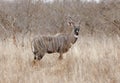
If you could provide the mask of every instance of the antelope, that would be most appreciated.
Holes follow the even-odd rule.
[[[32,41],[31,48],[32,46],[32,51],[34,55],[34,60],[38,60],[38,61],[42,59],[45,54],[46,53],[50,54],[51,53],[58,53],[60,54],[59,59],[63,59],[63,53],[67,52],[71,47],[76,42],[78,38],[80,28],[80,24],[78,25],[76,25],[73,21],[69,21],[71,22],[68,22],[68,26],[71,26],[72,28],[72,30],[70,34],[60,34],[56,36],[50,36],[42,35],[34,38]]]

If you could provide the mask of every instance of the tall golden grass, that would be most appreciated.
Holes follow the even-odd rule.
[[[119,83],[120,81],[120,24],[120,0],[103,0],[99,3],[91,2],[87,3],[87,2],[84,3],[78,0],[63,0],[63,3],[59,0],[55,0],[55,2],[51,3],[44,3],[43,0],[38,0],[38,3],[33,3],[32,0],[16,0],[12,3],[4,0],[0,0],[0,83]],[[31,50],[31,41],[33,36],[42,34],[47,35],[51,34],[64,33],[71,31],[70,29],[66,28],[67,21],[65,17],[70,16],[76,21],[81,21],[81,27],[80,36],[78,40],[71,48],[68,52],[64,54],[64,60],[58,60],[59,54],[56,53],[52,54],[46,54],[42,60],[35,65],[32,63],[34,56]],[[14,18],[16,19],[14,22]]]
[[[65,59],[61,60],[58,59],[59,55],[57,53],[51,54],[46,54],[43,59],[39,62],[38,61],[38,65],[32,65],[33,57],[33,55],[31,49],[30,42],[26,38],[25,42],[25,46],[23,48],[18,42],[18,46],[16,47],[13,43],[12,39],[9,39],[5,42],[0,42],[0,83],[119,83],[120,81],[120,38],[119,36],[109,37],[103,35],[103,37],[102,38],[89,36],[84,36],[83,38],[81,35],[75,45],[74,44],[68,52],[64,54],[64,58]]]

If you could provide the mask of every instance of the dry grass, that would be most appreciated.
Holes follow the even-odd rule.
[[[11,39],[7,40],[7,42],[0,42],[0,83],[119,83],[120,81],[120,51],[119,53],[120,47],[120,38],[117,36],[113,37],[109,37],[103,36],[102,38],[94,37],[80,37],[80,38],[77,42],[69,51],[69,52],[64,55],[64,59],[62,60],[58,60],[58,54],[49,54],[51,55],[46,54],[44,58],[39,62],[39,65],[35,66],[32,65],[33,55],[31,51],[30,45],[29,41],[28,43],[26,43],[25,47],[21,47],[19,44],[18,47],[16,47],[14,46]]]
[[[10,3],[4,0],[0,0],[0,83],[119,83],[120,81],[120,51],[119,53],[120,47],[120,0],[102,0],[101,3],[83,3],[78,0],[63,0],[63,2],[56,1],[50,4],[43,3],[42,0],[38,0],[38,2],[33,4],[32,0],[17,0],[13,3]],[[30,41],[32,36],[43,34],[47,35],[50,34],[65,33],[70,30],[65,26],[67,26],[66,17],[70,15],[76,21],[81,20],[81,25],[80,38],[77,42],[64,56],[64,60],[58,60],[59,55],[55,53],[53,54],[46,54],[44,58],[36,65],[32,64],[33,59],[33,55],[31,50]],[[14,18],[16,19],[14,23]],[[14,45],[16,43],[17,47]]]

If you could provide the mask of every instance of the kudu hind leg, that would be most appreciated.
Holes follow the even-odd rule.
[[[40,53],[40,51],[37,55],[37,60],[41,60],[43,57],[45,53]]]
[[[36,54],[34,51],[34,60],[41,60],[43,58],[44,54],[45,53],[41,54],[40,52],[36,52]]]
[[[40,60],[44,57],[41,55],[40,55],[38,56],[38,60]]]
[[[44,54],[39,53],[41,52],[37,52],[35,53],[34,54],[34,58],[32,66],[33,65],[38,65],[38,62],[43,58]]]
[[[34,56],[34,60],[38,59],[37,58],[37,53],[39,52],[33,52]]]

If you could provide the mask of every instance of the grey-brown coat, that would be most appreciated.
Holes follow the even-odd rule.
[[[72,25],[74,28],[70,34],[60,34],[56,36],[39,36],[33,39],[32,44],[32,50],[34,54],[34,59],[37,60],[35,59],[40,60],[41,60],[45,54],[46,53],[60,53],[60,57],[58,58],[62,59],[62,54],[68,51],[71,47],[71,45],[75,43],[78,38],[79,32],[80,27],[78,26],[74,26],[76,25],[72,22],[69,23],[71,27]]]

